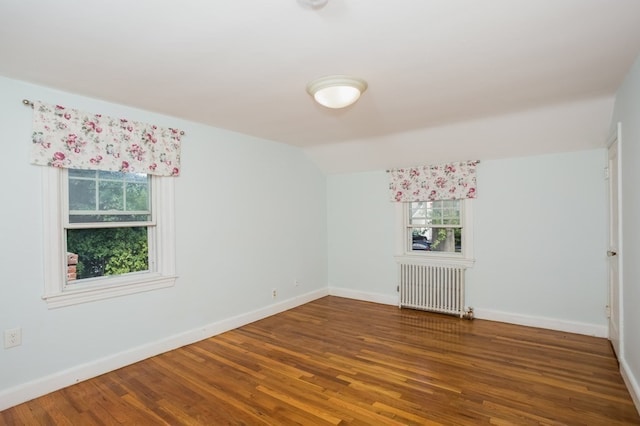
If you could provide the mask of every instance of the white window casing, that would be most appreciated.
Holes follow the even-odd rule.
[[[175,223],[174,178],[152,176],[152,200],[156,223],[149,235],[149,271],[102,278],[98,280],[88,280],[82,283],[66,284],[67,268],[65,246],[65,200],[66,170],[50,167],[42,167],[44,253],[44,293],[42,297],[50,308],[55,308],[174,286],[176,280],[175,269]]]

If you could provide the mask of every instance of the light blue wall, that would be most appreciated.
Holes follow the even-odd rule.
[[[485,317],[509,317],[544,325],[603,331],[606,326],[604,308],[607,302],[606,261],[606,190],[603,172],[605,164],[605,149],[572,153],[489,161],[483,161],[478,167],[478,199],[474,200],[474,232],[476,265],[467,272],[467,302]],[[371,300],[396,300],[396,267],[394,261],[394,209],[387,192],[388,181],[385,171],[336,175],[328,177],[329,284],[334,289],[372,294]]]
[[[324,174],[297,148],[217,129],[199,124],[57,91],[0,77],[0,127],[2,131],[2,208],[0,212],[0,266],[3,276],[0,282],[0,330],[22,327],[23,345],[7,350],[0,347],[0,392],[69,369],[158,341],[232,317],[261,309],[327,287],[326,183]],[[20,103],[23,98],[61,104],[88,111],[180,128],[186,132],[182,149],[182,175],[176,180],[177,285],[171,288],[80,305],[50,310],[40,298],[43,291],[43,259],[41,167],[29,165],[27,155],[30,143],[32,111]],[[278,299],[271,299],[271,288],[278,288]]]
[[[385,172],[369,172],[340,175],[330,175],[327,179],[328,236],[329,256],[329,286],[335,291],[347,291],[395,298],[396,278],[394,255],[394,205],[389,201],[387,176]]]
[[[622,258],[623,324],[621,337],[622,349],[621,364],[627,369],[629,380],[634,388],[638,406],[640,406],[640,261],[640,192],[640,139],[640,56],[630,71],[617,93],[612,124],[621,123],[622,133],[619,151],[621,157],[622,221],[622,233],[623,237],[621,254]]]
[[[479,197],[475,202],[475,246],[476,264],[468,273],[468,293],[470,303],[480,311],[502,312],[519,316],[528,316],[560,322],[586,324],[602,328],[606,325],[605,306],[607,302],[606,247],[606,182],[604,178],[605,153],[603,149],[571,153],[481,162],[478,172]]]

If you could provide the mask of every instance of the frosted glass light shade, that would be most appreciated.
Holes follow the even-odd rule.
[[[342,75],[334,75],[319,78],[311,82],[307,86],[307,92],[320,104],[326,107],[335,109],[347,107],[357,101],[361,95],[368,87],[367,83],[363,80],[358,78]]]
[[[298,0],[298,3],[305,7],[313,9],[319,9],[323,7],[327,4],[328,0]]]

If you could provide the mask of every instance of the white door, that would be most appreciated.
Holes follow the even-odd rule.
[[[609,338],[618,357],[620,354],[620,300],[619,277],[619,224],[618,161],[618,133],[613,138],[608,150],[609,202],[609,247],[607,252],[609,267],[609,300],[608,304],[609,326]]]

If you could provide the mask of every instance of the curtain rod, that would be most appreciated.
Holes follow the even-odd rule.
[[[23,99],[22,101],[23,105],[28,106],[32,108],[34,107],[34,106],[33,102],[27,99]],[[180,134],[183,135],[186,133],[184,131],[180,131]]]
[[[386,172],[389,173],[397,169],[386,169]],[[478,165],[480,162],[480,160],[474,160]],[[406,167],[404,168],[408,168],[410,167]]]

